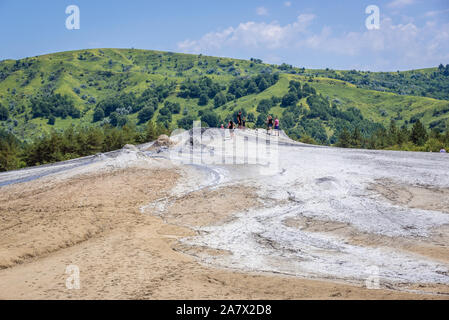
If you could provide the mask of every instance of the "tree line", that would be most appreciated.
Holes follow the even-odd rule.
[[[169,134],[169,132],[163,125],[156,125],[150,120],[145,127],[140,129],[135,126],[129,125],[125,125],[119,128],[108,125],[102,127],[92,126],[73,126],[63,131],[52,130],[52,131],[34,139],[30,143],[21,142],[12,134],[4,130],[0,130],[0,172],[63,161],[115,150],[120,149],[127,144],[139,144],[155,140],[160,134]]]
[[[363,134],[359,127],[355,127],[352,131],[345,127],[340,134],[336,146],[346,148],[381,149],[396,150],[411,151],[438,152],[442,149],[449,150],[449,131],[443,132],[436,130],[432,130],[428,131],[421,122],[420,119],[416,121],[411,129],[407,128],[405,125],[399,128],[394,120],[391,120],[389,128],[380,128],[372,134]]]

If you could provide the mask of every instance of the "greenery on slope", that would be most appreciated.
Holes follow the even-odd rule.
[[[419,151],[424,152],[440,152],[441,149],[449,150],[449,131],[442,133],[436,130],[427,131],[419,120],[414,123],[411,129],[403,125],[400,129],[392,119],[388,129],[382,128],[370,135],[363,135],[357,126],[351,131],[346,128],[344,128],[337,140],[336,146],[346,148],[384,149],[389,150]]]
[[[73,159],[96,154],[100,152],[106,152],[116,150],[121,148],[127,144],[140,144],[145,142],[154,141],[160,134],[169,134],[168,130],[162,126],[155,126],[151,121],[146,126],[139,130],[134,126],[130,126],[126,125],[120,128],[107,125],[103,127],[71,127],[61,132],[54,130],[39,137],[34,139],[31,143],[24,143],[19,141],[14,135],[3,130],[0,130],[0,172],[17,169],[29,166],[33,166]]]
[[[118,148],[125,143],[143,142],[148,125],[157,128],[157,132],[169,131],[177,127],[189,128],[194,120],[202,120],[204,125],[215,127],[235,118],[241,110],[250,127],[263,127],[268,114],[279,117],[282,127],[292,138],[313,143],[346,145],[350,147],[417,149],[424,151],[428,149],[414,143],[405,131],[411,132],[416,123],[424,124],[427,138],[447,131],[449,124],[449,66],[404,72],[380,73],[352,71],[312,70],[285,65],[268,65],[257,59],[244,60],[131,49],[95,49],[58,53],[14,61],[8,60],[0,62],[0,119],[2,163],[0,170],[7,170],[27,165],[41,164]],[[404,142],[381,142],[392,121],[404,132]],[[66,147],[46,147],[44,157],[29,158],[39,145],[51,144],[65,139],[67,144],[79,144],[75,149]],[[357,143],[341,142],[347,133],[361,136]],[[126,138],[118,139],[116,143],[107,138],[109,134],[120,135],[127,130]],[[103,141],[92,148],[87,145],[89,139]],[[102,137],[83,139],[93,132]]]
[[[312,75],[320,77],[330,78],[344,81],[355,85],[359,88],[396,93],[400,95],[407,95],[427,97],[443,100],[449,100],[449,64],[446,65],[440,64],[438,68],[432,68],[400,72],[377,72],[350,70],[351,71],[337,71],[329,69],[323,70],[311,70],[307,72],[298,72],[299,74]]]

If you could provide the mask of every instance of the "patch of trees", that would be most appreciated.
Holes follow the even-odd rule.
[[[145,90],[142,94],[140,98],[140,101],[147,101],[148,99],[155,98],[160,102],[162,102],[172,93],[176,86],[176,84],[174,83],[168,83],[170,84],[165,84],[153,85],[149,88]]]
[[[433,117],[437,117],[443,115],[447,113],[449,113],[449,106],[448,106],[444,108],[439,110],[434,110],[433,115]]]
[[[382,127],[382,125],[369,120],[365,119],[359,109],[352,107],[345,110],[338,108],[336,103],[330,103],[329,99],[317,94],[313,88],[306,83],[303,87],[299,82],[293,81],[290,85],[289,93],[283,97],[283,104],[285,108],[282,115],[281,121],[281,125],[291,137],[302,141],[306,138],[310,141],[323,144],[335,144],[341,132],[346,128],[352,129],[356,127],[362,128],[362,134],[366,135],[371,134]],[[310,110],[305,109],[303,106],[297,106],[298,101],[298,97],[306,97]],[[332,130],[334,134],[329,137],[326,131],[325,126]]]
[[[446,64],[446,66],[443,66],[443,64],[440,64],[438,68],[438,72],[443,75],[447,77],[449,77],[449,64]]]
[[[282,114],[282,120],[281,118],[282,123],[282,127],[288,130],[289,129],[294,128],[299,123],[300,115],[304,114],[305,111],[303,106],[301,105],[302,106],[291,105],[284,110]]]
[[[282,99],[281,107],[285,108],[289,106],[296,105],[300,99],[307,97],[311,95],[316,95],[316,90],[307,83],[306,82],[303,86],[299,81],[290,81],[289,86],[289,90],[288,92]]]
[[[133,93],[122,93],[115,96],[108,97],[98,103],[94,111],[93,122],[103,121],[107,117],[109,117],[109,123],[114,126],[124,126],[127,122],[126,115],[139,112],[138,116],[139,124],[144,123],[151,119],[158,108],[159,103],[161,103],[171,94],[175,87],[173,83],[166,85],[162,84],[148,88],[139,96],[137,96]],[[180,112],[181,106],[177,103],[166,102],[164,107],[170,111],[165,114],[170,113],[170,122],[171,120],[171,113],[176,114]],[[163,119],[164,123],[169,119]]]
[[[163,123],[166,128],[168,128],[172,120],[172,113],[169,107],[167,106],[165,106],[159,110],[159,115],[157,119],[158,124],[159,123]]]
[[[419,113],[415,115],[410,118],[409,123],[413,124],[414,123],[416,122],[423,117],[425,113],[423,112],[421,113]]]
[[[424,144],[428,138],[427,132],[423,124],[418,120],[419,121],[415,122],[412,128],[410,135],[410,141],[414,143],[416,145],[420,146],[424,145]]]
[[[178,127],[187,130],[191,129],[194,121],[198,119],[192,115],[185,115],[185,116],[178,120],[177,123]]]
[[[2,65],[2,69],[0,71],[0,81],[1,81],[5,80],[8,76],[17,71],[22,69],[28,71],[28,69],[32,67],[35,62],[35,60],[33,59],[28,58],[24,59],[16,60],[13,65],[9,66],[0,62],[0,65]]]
[[[153,106],[146,106],[139,112],[138,117],[138,123],[141,124],[146,122],[152,119],[154,112],[155,111]]]
[[[178,96],[185,99],[192,98],[190,99],[199,98],[200,100],[200,105],[204,105],[208,103],[208,99],[213,99],[222,89],[219,83],[213,81],[208,77],[202,77],[197,80],[193,80],[189,79],[181,84],[180,89]]]
[[[340,133],[336,145],[340,147],[349,148],[382,149],[417,151],[437,152],[443,148],[449,149],[449,130],[444,133],[435,130],[427,131],[421,121],[417,120],[413,125],[411,129],[404,125],[400,128],[397,127],[396,122],[392,120],[388,129],[380,128],[370,135],[364,135],[360,128],[356,127],[351,130],[345,127]]]
[[[16,139],[14,135],[0,130],[0,171],[5,171],[18,169],[23,167],[39,165],[62,161],[109,151],[120,149],[126,144],[139,144],[154,140],[161,134],[168,134],[167,130],[161,126],[156,126],[150,121],[145,128],[139,130],[135,127],[126,125],[121,128],[118,128],[107,125],[103,127],[71,127],[62,132],[54,130],[35,139],[31,142],[27,144],[22,143]]]
[[[293,66],[285,63],[283,63],[277,68],[280,70],[285,71],[289,71],[293,70]]]
[[[101,109],[103,112],[105,117],[109,117],[112,113],[117,111],[119,109],[130,109],[132,113],[139,111],[144,105],[138,103],[137,99],[134,93],[123,93],[112,97],[108,97],[98,103],[97,102],[96,110]]]
[[[168,129],[172,120],[172,115],[175,114],[179,114],[181,110],[181,105],[177,102],[175,102],[165,101],[164,105],[159,111],[159,115],[157,119],[158,123],[162,123]],[[142,123],[151,119],[152,115],[151,110],[155,111],[155,109],[152,109],[148,107],[146,108],[145,108],[140,112],[138,116],[139,120],[139,123]]]
[[[73,118],[80,118],[81,113],[75,106],[71,98],[65,95],[57,94],[51,95],[43,95],[32,97],[30,101],[31,105],[32,114],[33,118],[46,118],[48,119],[52,116],[56,117],[60,117],[64,119],[69,116]]]
[[[315,119],[312,119],[302,118],[299,124],[299,127],[303,129],[305,134],[311,137],[315,140],[322,144],[327,144],[328,142],[328,137],[325,128],[323,127],[321,122]]]
[[[208,111],[203,112],[201,116],[201,121],[205,123],[208,127],[213,128],[215,128],[219,126],[220,122],[220,117],[214,112],[210,110],[206,110]]]
[[[26,164],[20,159],[21,151],[21,144],[17,138],[12,134],[0,129],[0,172],[17,169],[24,166]]]
[[[221,107],[222,106],[227,103],[228,100],[226,96],[223,92],[220,92],[216,94],[214,98],[214,107],[217,108]]]
[[[439,119],[441,120],[437,120],[430,122],[429,127],[429,128],[437,131],[442,132],[448,129],[448,124],[447,126],[448,120],[446,119]]]
[[[257,64],[261,64],[264,62],[260,59],[256,58],[250,58],[250,61],[253,62]]]
[[[96,108],[93,115],[93,122],[97,122],[101,121],[105,118],[105,114],[103,109],[101,108]]]
[[[259,127],[264,127],[266,126],[267,116],[266,114],[259,114],[256,121],[256,126]]]
[[[117,112],[114,112],[110,114],[109,118],[109,122],[112,126],[117,127],[121,127],[125,126],[128,122],[128,118],[127,118],[126,114],[122,114]]]
[[[167,101],[164,103],[164,107],[168,108],[170,112],[170,113],[175,114],[179,114],[181,110],[181,107],[179,103],[177,102],[173,102]]]
[[[269,99],[264,99],[260,101],[256,109],[258,113],[268,114],[268,113],[272,107],[274,107],[280,102],[280,98],[273,96]]]
[[[342,110],[335,104],[330,105],[328,99],[320,95],[312,95],[307,98],[307,102],[310,108],[310,111],[306,113],[305,118],[312,119],[317,118],[324,121],[330,121],[334,126],[338,130],[340,130],[340,126],[343,127],[341,124],[351,123],[352,125],[357,124],[364,122],[365,126],[369,128],[373,122],[366,120],[363,116],[360,110],[354,107],[351,107],[346,110]]]
[[[48,120],[47,124],[49,125],[53,125],[51,126],[55,125],[56,119],[52,114],[48,119]]]
[[[209,101],[209,97],[206,95],[208,94],[202,93],[199,98],[198,103],[198,105],[203,106],[207,105]]]
[[[250,112],[247,115],[247,122],[255,123],[256,122],[256,118],[254,113]]]
[[[322,70],[314,72],[314,75],[337,79],[349,82],[359,87],[373,90],[393,92],[402,95],[410,95],[430,97],[442,100],[449,100],[449,64],[446,65],[440,64],[436,71],[432,72],[411,71],[403,72],[360,72],[355,70],[347,71],[342,71],[338,73],[332,70]]]
[[[307,102],[310,108],[310,112],[305,116],[308,118],[318,118],[322,120],[329,120],[331,116],[339,116],[338,109],[336,108],[332,109],[330,106],[329,101],[320,95],[312,95],[307,98]]]
[[[279,79],[279,74],[277,73],[271,74],[267,73],[265,74],[261,74],[248,78],[238,78],[233,80],[230,84],[227,92],[232,95],[237,99],[247,95],[256,94],[263,91],[272,86],[276,84]]]
[[[31,83],[32,80],[37,76],[38,72],[34,70],[30,69],[28,69],[27,71],[26,69],[25,75],[26,79],[24,81],[21,85],[21,87],[24,87]]]
[[[4,121],[8,120],[9,116],[9,112],[8,109],[1,104],[0,105],[0,121]]]

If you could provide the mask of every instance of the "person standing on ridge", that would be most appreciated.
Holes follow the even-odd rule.
[[[231,119],[228,124],[228,128],[230,131],[231,138],[232,137],[234,137],[234,133],[235,125],[233,121]]]
[[[267,134],[270,134],[270,130],[272,130],[273,126],[273,119],[271,115],[269,117],[268,115],[267,122]]]
[[[242,113],[240,110],[237,116],[237,120],[239,130],[240,129],[242,128]]]
[[[276,132],[277,136],[281,135],[280,134],[279,131],[280,133],[279,120],[277,116],[274,122],[274,128]]]

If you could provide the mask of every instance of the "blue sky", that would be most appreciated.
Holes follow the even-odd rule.
[[[449,64],[449,0],[400,0],[370,1],[350,0],[345,1],[297,0],[282,1],[260,0],[196,0],[184,1],[166,0],[162,1],[148,0],[117,1],[91,0],[44,0],[40,1],[0,0],[0,59],[14,59],[61,51],[91,48],[137,48],[213,55],[248,59],[255,57],[271,63],[288,63],[300,67],[315,68],[356,69],[378,71],[402,70],[435,66],[440,63]],[[66,15],[65,10],[68,5],[77,5],[80,9],[81,30],[67,30],[65,26]],[[365,8],[369,5],[377,5],[380,10],[380,30],[368,30],[365,25],[366,15]]]

